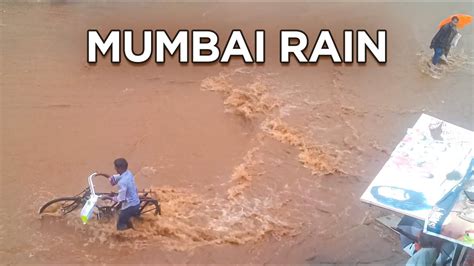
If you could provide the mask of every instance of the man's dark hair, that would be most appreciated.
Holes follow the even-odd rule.
[[[117,169],[126,170],[128,169],[128,162],[123,158],[119,158],[115,160],[114,159],[114,164]]]
[[[451,19],[451,21],[455,21],[453,20],[459,21],[459,18],[457,16],[453,16]]]

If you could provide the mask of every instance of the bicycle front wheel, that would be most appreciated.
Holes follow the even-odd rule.
[[[67,214],[78,208],[81,204],[82,202],[82,198],[80,197],[63,197],[61,198],[53,199],[42,206],[39,210],[39,214],[43,214],[62,215],[62,216]]]

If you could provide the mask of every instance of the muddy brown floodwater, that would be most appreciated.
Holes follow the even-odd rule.
[[[160,3],[80,4],[57,1],[53,3],[26,4],[2,3],[0,16],[1,46],[1,139],[0,258],[3,263],[346,263],[404,263],[407,258],[394,235],[373,221],[383,211],[360,203],[359,198],[405,132],[423,112],[473,130],[473,26],[467,26],[449,64],[434,76],[425,66],[431,55],[428,46],[439,21],[453,13],[473,13],[473,3]],[[97,65],[86,64],[86,30],[96,28],[102,33],[112,29],[166,29],[169,33],[181,29],[211,29],[227,37],[232,29],[240,29],[251,37],[255,29],[266,29],[266,64],[257,66],[247,65],[236,59],[229,64],[180,65],[175,57],[160,66],[154,63],[110,65],[109,58],[100,58]],[[136,229],[118,234],[113,224],[94,221],[84,227],[76,212],[64,218],[38,216],[37,209],[53,197],[72,195],[84,189],[91,171],[112,172],[112,161],[117,157],[127,158],[140,188],[150,189],[162,203],[162,217],[147,217],[135,222]],[[372,61],[365,65],[335,65],[329,60],[322,60],[316,65],[280,65],[278,58],[279,29],[302,29],[314,41],[320,29],[329,28],[340,45],[343,29],[367,29],[372,36],[378,28],[388,29],[388,62],[384,67]],[[102,179],[95,188],[106,192],[112,189]]]

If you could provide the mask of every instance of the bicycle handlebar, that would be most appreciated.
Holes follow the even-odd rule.
[[[88,181],[91,194],[91,195],[96,196],[98,196],[95,194],[94,185],[92,181],[92,178],[96,176],[97,174],[98,173],[94,173],[92,174],[88,177]]]

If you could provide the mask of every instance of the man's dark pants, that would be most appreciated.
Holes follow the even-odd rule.
[[[140,213],[140,204],[137,204],[139,205],[129,207],[120,211],[118,220],[117,225],[117,230],[125,230],[133,227],[131,220],[130,222],[131,217],[139,217]]]

